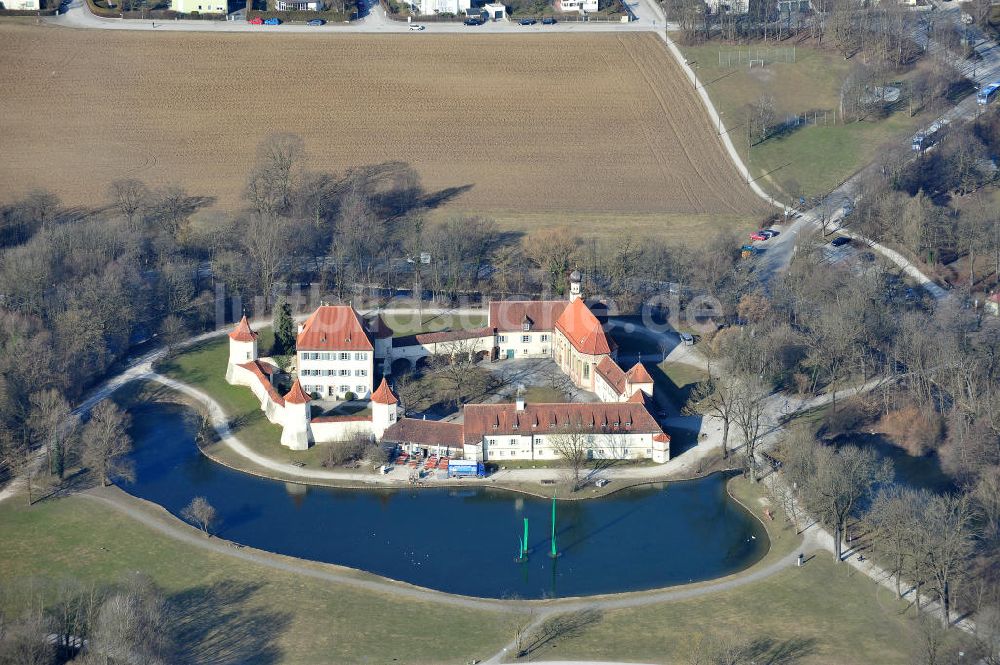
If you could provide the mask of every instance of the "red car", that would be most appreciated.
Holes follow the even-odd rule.
[[[756,241],[763,241],[768,240],[769,236],[760,231],[758,231],[753,233],[749,236],[751,240]]]
[[[255,17],[249,20],[249,24],[254,25],[262,25],[264,22],[262,18],[260,17]]]

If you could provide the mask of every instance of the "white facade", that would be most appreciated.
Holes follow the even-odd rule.
[[[552,357],[553,331],[534,331],[527,327],[519,331],[497,333],[497,340],[500,359],[530,358],[547,358]]]
[[[620,460],[641,459],[651,459],[659,463],[669,461],[669,446],[665,450],[662,444],[654,441],[654,433],[620,433],[610,434],[598,433],[587,435],[588,457],[592,459],[616,459]],[[532,461],[555,461],[561,457],[552,443],[550,436],[526,434],[521,435],[485,436],[482,443],[480,460],[501,463],[505,460]]]
[[[32,11],[36,11],[40,9],[40,0],[3,0],[3,4],[4,8],[9,10]]]
[[[227,2],[219,0],[171,0],[171,10],[180,13],[188,14],[196,12],[199,13],[228,13],[228,7]]]
[[[464,13],[467,9],[471,8],[471,0],[419,0],[419,3],[415,2],[412,6],[422,15],[445,14],[444,13],[459,15]]]
[[[598,0],[558,0],[558,8],[563,12],[577,11],[581,13],[590,12],[597,12],[599,9]]]
[[[356,399],[366,399],[372,393],[373,381],[374,353],[369,351],[301,351],[297,353],[298,378],[308,394],[316,394],[323,398],[331,398],[342,399],[347,392],[355,393]]]

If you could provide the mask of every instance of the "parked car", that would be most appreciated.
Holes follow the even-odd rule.
[[[325,24],[327,22],[323,19],[312,19],[307,22],[308,27],[309,26],[321,26]]]
[[[852,241],[850,238],[843,236],[839,236],[833,239],[830,244],[835,247],[840,247],[848,244]]]
[[[254,25],[261,25],[265,22],[264,21],[261,17],[255,17],[249,20],[249,24]]]
[[[486,22],[480,18],[471,17],[464,20],[464,24],[470,26],[479,26],[484,24]]]
[[[766,235],[761,231],[757,231],[749,235],[751,240],[756,241],[764,241],[770,237]]]
[[[689,333],[680,333],[679,337],[684,345],[694,345],[694,340],[693,336]]]
[[[771,229],[763,229],[758,231],[768,239],[770,239],[780,234],[778,231]]]
[[[600,488],[605,486],[609,484],[610,480],[605,478],[600,478],[602,479],[598,479],[595,483],[596,487]]]
[[[264,25],[274,26],[281,24],[281,20],[275,17],[272,17],[264,20]]]
[[[552,25],[556,24],[557,20],[553,17],[545,17],[542,21],[543,26],[544,25]]]
[[[520,20],[519,24],[523,26],[528,26],[533,25],[537,23],[536,19],[532,18],[525,18]]]
[[[422,31],[426,28],[425,27],[424,25],[416,24],[410,24],[409,26],[409,30],[412,31]]]

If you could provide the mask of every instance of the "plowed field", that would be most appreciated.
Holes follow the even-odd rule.
[[[470,186],[452,205],[458,209],[517,213],[606,212],[729,217],[761,210],[722,151],[716,133],[684,75],[653,34],[505,36],[365,35],[269,35],[90,31],[0,23],[0,199],[9,199],[33,187],[47,187],[75,205],[100,202],[111,179],[132,176],[156,185],[179,183],[230,208],[237,202],[258,141],[274,131],[296,132],[306,140],[309,168],[334,170],[391,160],[407,161],[417,168],[427,189]]]

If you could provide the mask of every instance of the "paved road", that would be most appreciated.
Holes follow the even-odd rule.
[[[44,18],[44,22],[68,27],[96,29],[215,32],[255,32],[267,34],[307,33],[314,34],[351,33],[408,33],[415,39],[438,33],[479,34],[523,34],[591,32],[647,31],[664,29],[663,17],[652,10],[652,0],[633,0],[637,20],[627,23],[615,21],[583,21],[561,20],[556,25],[544,26],[539,23],[533,26],[523,26],[511,21],[490,22],[481,26],[466,26],[461,23],[426,23],[424,31],[411,31],[405,22],[388,19],[384,11],[376,2],[365,17],[346,23],[329,23],[323,26],[310,27],[302,23],[287,23],[277,26],[257,26],[241,21],[178,20],[170,21],[103,18],[93,15],[83,0],[74,0],[68,12],[62,15]]]
[[[950,293],[939,286],[899,253],[851,231],[843,216],[843,202],[857,203],[862,184],[866,179],[879,177],[877,165],[871,164],[862,169],[829,194],[826,202],[804,212],[776,238],[759,244],[766,251],[756,261],[758,276],[767,284],[773,276],[787,269],[795,252],[800,234],[822,228],[820,221],[825,217],[831,220],[827,230],[840,229],[847,235],[857,238],[894,263],[938,301]],[[956,61],[959,70],[978,84],[1000,80],[1000,48],[996,43],[986,39],[982,32],[970,26],[970,32],[975,42],[975,49],[981,60],[974,66],[968,62]],[[980,110],[975,98],[975,94],[971,94],[929,124],[947,124],[960,119],[974,119]],[[934,12],[926,17],[938,21],[952,21],[964,28],[960,21],[960,9],[944,4],[945,9]],[[930,42],[928,47],[933,51],[941,49],[937,44]]]

